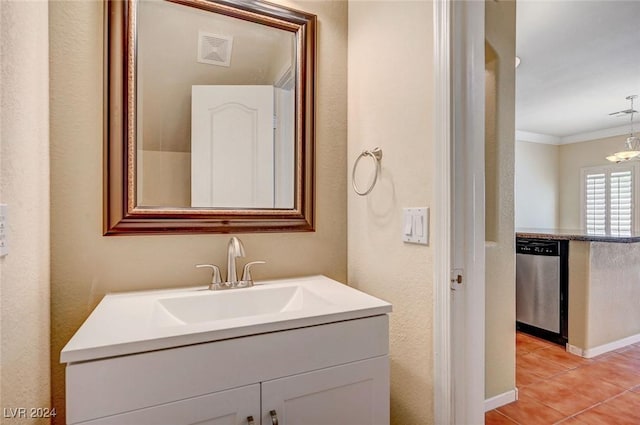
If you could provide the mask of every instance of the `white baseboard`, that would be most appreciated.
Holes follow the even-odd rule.
[[[591,348],[585,349],[568,344],[566,347],[568,352],[578,355],[585,358],[592,358],[600,355],[609,352],[622,348],[626,346],[640,342],[640,334],[636,334],[631,336],[611,342],[606,344]]]
[[[485,408],[485,412],[489,411],[518,400],[518,388],[513,389],[498,395],[485,400],[484,404]]]
[[[566,346],[566,351],[572,354],[579,356],[584,357],[584,351],[582,348],[575,346],[571,345],[567,343]]]

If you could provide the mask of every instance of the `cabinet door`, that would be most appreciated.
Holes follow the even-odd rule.
[[[278,425],[337,425],[341,424],[358,425],[389,425],[389,364],[388,355],[270,381],[262,382],[262,425],[276,424],[276,418]],[[272,410],[275,414],[272,418]]]
[[[247,418],[253,416],[255,425],[260,425],[260,385],[256,384],[230,390],[218,392],[206,395],[183,400],[89,421],[81,423],[89,425],[253,425]]]

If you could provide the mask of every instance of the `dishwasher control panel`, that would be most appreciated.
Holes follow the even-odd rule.
[[[560,256],[559,241],[524,239],[516,239],[516,253],[533,255]]]

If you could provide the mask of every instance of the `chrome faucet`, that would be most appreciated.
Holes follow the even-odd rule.
[[[229,240],[227,248],[227,278],[225,283],[230,284],[232,286],[238,282],[236,266],[236,257],[245,257],[245,251],[242,242],[238,238],[234,236]]]
[[[215,290],[249,287],[253,286],[253,280],[251,274],[251,266],[258,264],[264,264],[266,261],[256,261],[245,264],[243,271],[242,279],[238,280],[236,264],[236,258],[245,256],[244,246],[240,240],[234,236],[229,240],[227,248],[227,277],[225,282],[222,282],[218,266],[210,264],[200,264],[195,266],[198,268],[211,268],[213,273],[211,283],[208,289]]]

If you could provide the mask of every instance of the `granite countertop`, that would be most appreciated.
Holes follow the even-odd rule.
[[[516,237],[531,238],[558,240],[571,240],[597,242],[628,243],[640,242],[640,233],[631,232],[631,234],[618,236],[607,233],[603,234],[588,234],[585,230],[569,229],[516,228]]]

